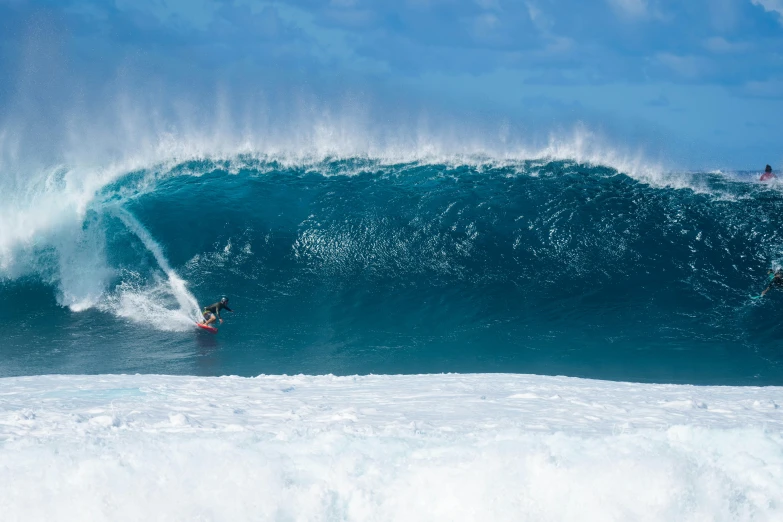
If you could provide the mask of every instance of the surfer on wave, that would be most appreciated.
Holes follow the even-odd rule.
[[[220,310],[224,309],[233,313],[233,310],[228,305],[228,297],[223,297],[220,301],[204,308],[201,324],[210,325],[217,320],[222,324],[223,320],[220,316]]]
[[[772,169],[770,165],[766,165],[766,167],[764,173],[760,176],[760,181],[767,181],[771,180],[776,179],[776,175],[772,172]]]

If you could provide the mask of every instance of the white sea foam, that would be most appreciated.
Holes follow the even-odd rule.
[[[122,281],[111,293],[107,293],[98,304],[99,309],[131,321],[140,323],[161,331],[186,331],[194,329],[194,323],[198,318],[198,310],[192,307],[190,302],[191,294],[184,288],[172,287],[170,278],[153,277],[151,281],[139,282],[133,277],[128,281]],[[189,298],[184,299],[176,294],[183,293],[188,293]],[[186,307],[182,306],[181,301],[186,301]]]
[[[134,234],[140,239],[147,249],[153,255],[166,277],[165,288],[176,300],[178,308],[173,310],[159,306],[160,310],[153,310],[159,314],[157,321],[163,321],[164,326],[170,326],[171,322],[164,318],[172,316],[182,329],[186,326],[191,327],[200,314],[197,300],[188,290],[185,282],[171,267],[160,245],[134,216],[118,206],[112,210]],[[120,315],[148,322],[147,314],[139,314],[139,310],[152,311],[148,309],[151,302],[158,303],[162,302],[159,295],[153,299],[146,293],[136,293],[125,290],[120,297]],[[155,285],[153,292],[160,293],[160,285]],[[122,313],[129,309],[131,313]]]
[[[163,376],[44,376],[0,379],[0,507],[5,521],[56,520],[523,520],[591,521],[660,520],[697,521],[780,520],[783,516],[783,388],[669,386],[603,382],[578,379],[495,374],[343,377],[280,376],[203,378]]]

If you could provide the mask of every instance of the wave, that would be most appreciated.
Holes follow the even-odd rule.
[[[530,160],[452,156],[449,161],[391,161],[387,158],[297,158],[248,154],[225,158],[202,158],[119,173],[106,171],[96,181],[80,184],[61,171],[43,185],[40,199],[26,211],[49,212],[24,226],[3,236],[2,292],[16,292],[19,286],[37,280],[56,289],[57,303],[78,312],[92,308],[158,331],[189,331],[198,312],[197,300],[210,302],[225,293],[243,305],[245,317],[235,328],[237,342],[339,347],[379,347],[399,354],[426,349],[450,350],[448,369],[468,368],[484,356],[491,372],[524,355],[526,368],[545,367],[571,346],[587,353],[615,351],[638,366],[665,353],[685,349],[696,361],[714,349],[725,350],[727,366],[741,359],[754,373],[760,364],[780,371],[769,346],[783,336],[783,324],[758,304],[749,304],[748,294],[761,290],[767,268],[777,266],[781,255],[780,219],[783,200],[776,186],[753,184],[740,174],[694,173],[680,175],[681,184],[650,184],[644,176],[590,163],[547,158]],[[407,362],[389,369],[408,372]]]

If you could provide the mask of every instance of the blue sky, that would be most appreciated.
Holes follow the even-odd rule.
[[[89,97],[123,80],[141,91],[153,89],[175,99],[181,91],[196,97],[214,90],[217,84],[231,86],[233,96],[240,98],[259,86],[286,94],[304,89],[327,101],[347,91],[361,92],[416,113],[416,108],[431,105],[439,111],[487,121],[510,121],[532,134],[581,122],[606,134],[615,142],[638,146],[688,167],[762,168],[766,162],[783,168],[783,142],[780,130],[783,117],[783,0],[596,0],[592,2],[569,0],[297,0],[282,2],[183,0],[48,1],[0,0],[0,115],[17,111],[20,104],[54,114],[76,96]]]

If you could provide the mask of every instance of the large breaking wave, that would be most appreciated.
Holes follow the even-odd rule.
[[[783,335],[776,296],[754,305],[747,296],[763,289],[765,274],[781,255],[781,196],[776,186],[757,185],[741,174],[691,173],[667,176],[627,164],[604,166],[585,158],[570,160],[551,155],[535,160],[461,156],[399,160],[363,156],[314,158],[242,155],[171,162],[125,171],[115,167],[86,178],[66,169],[53,171],[38,184],[13,194],[0,246],[1,298],[15,302],[12,318],[23,324],[10,338],[29,359],[30,346],[55,344],[83,351],[97,340],[83,329],[100,327],[103,337],[124,346],[193,344],[191,319],[197,315],[197,299],[203,306],[226,293],[239,311],[220,343],[233,354],[205,373],[348,372],[503,371],[553,373],[636,380],[762,382],[781,377],[780,356],[776,348]],[[87,367],[56,366],[61,371],[118,371],[147,368],[142,359]],[[59,320],[80,325],[68,334],[53,326]],[[190,370],[165,365],[158,368],[170,374]],[[21,363],[9,365],[8,374],[23,372]]]

